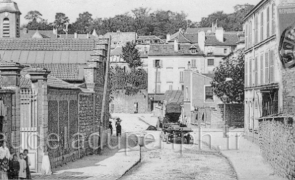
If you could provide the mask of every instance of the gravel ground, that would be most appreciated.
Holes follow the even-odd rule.
[[[172,150],[172,144],[166,145],[165,143],[165,147],[161,149],[151,150],[144,150],[142,160],[143,161],[124,175],[120,180],[154,180],[159,179],[164,180],[168,179],[187,180],[193,180],[191,179],[200,180],[235,180],[237,179],[235,171],[231,167],[226,159],[218,153],[214,151],[208,149],[203,151],[198,151],[197,147],[189,150],[183,150],[182,156],[178,150],[179,146]]]

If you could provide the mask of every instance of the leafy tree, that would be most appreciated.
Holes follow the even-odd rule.
[[[128,42],[122,49],[123,56],[122,54],[123,59],[127,62],[129,67],[133,69],[142,65],[142,63],[138,49],[136,49],[136,44],[133,42]]]
[[[64,13],[59,13],[61,12],[58,13],[57,12],[55,16],[54,27],[57,29],[59,34],[64,33],[63,30],[65,27],[66,23],[69,23],[70,20],[69,19]]]
[[[148,24],[152,23],[150,21],[150,13],[151,9],[149,8],[139,7],[141,8],[137,8],[131,11],[133,13],[134,19],[134,20],[133,24],[135,32],[139,33],[137,34],[147,35],[147,33],[149,34],[150,29],[148,25]]]
[[[231,102],[238,103],[242,103],[244,100],[244,55],[243,50],[239,50],[235,56],[232,56],[228,58],[223,62],[220,65],[220,66],[215,69],[215,76],[211,84],[214,90],[214,93],[222,100],[227,103],[233,103]],[[226,81],[226,78],[230,78],[233,80],[229,81]],[[225,101],[223,97],[225,95],[228,97]]]
[[[218,26],[222,27],[226,30],[229,31],[241,31],[242,29],[242,22],[244,17],[254,6],[255,5],[245,4],[241,4],[243,5],[238,5],[234,6],[234,8],[235,12],[230,14],[226,14],[222,11],[218,11],[211,14],[207,17],[203,17],[200,23],[200,27],[211,27],[212,23],[218,22]]]
[[[92,25],[93,21],[92,14],[91,14],[88,12],[83,12],[85,13],[80,13],[78,18],[77,19],[75,23],[73,23],[73,27],[71,28],[74,28],[77,33],[80,33],[85,34],[90,32],[91,30]]]
[[[27,20],[32,21],[30,22],[34,21],[41,20],[42,15],[39,11],[33,10],[35,11],[29,11],[25,17],[23,17]]]

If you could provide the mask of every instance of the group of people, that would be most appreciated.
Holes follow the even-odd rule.
[[[115,122],[116,128],[116,133],[118,137],[121,136],[121,129],[122,131],[121,122],[122,120],[120,118],[116,118],[116,124]],[[113,128],[112,123],[113,122],[109,121],[109,128],[112,136],[113,132]]]
[[[30,162],[28,155],[28,151],[29,150],[25,149],[22,154],[21,152],[18,157],[18,155],[14,153],[9,153],[12,152],[12,148],[10,152],[5,141],[1,143],[0,152],[0,179],[2,180],[15,179],[31,179],[30,168],[29,170]]]

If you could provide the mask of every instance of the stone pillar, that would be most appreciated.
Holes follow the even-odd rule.
[[[38,143],[38,151],[37,149],[38,157],[38,172],[40,172],[44,174],[51,173],[47,171],[51,170],[50,166],[49,159],[47,151],[47,145],[46,140],[47,142],[48,128],[48,101],[47,96],[48,98],[47,89],[47,77],[50,72],[45,69],[41,68],[33,68],[28,70],[28,73],[32,82],[32,90],[36,92],[37,92],[37,131],[39,136]],[[47,163],[47,166],[43,165]]]
[[[9,92],[11,95],[11,119],[5,119],[5,121],[12,121],[4,124],[8,124],[12,126],[10,127],[4,126],[3,128],[7,129],[5,128],[11,129],[11,134],[7,134],[8,138],[8,145],[13,145],[16,149],[17,152],[19,152],[20,144],[20,91],[20,79],[21,77],[20,72],[25,67],[18,63],[3,61],[0,62],[1,79],[2,77],[1,88],[1,94],[6,94]],[[11,137],[11,142],[10,140]]]

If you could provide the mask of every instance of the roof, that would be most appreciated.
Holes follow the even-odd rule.
[[[95,44],[95,40],[93,39],[26,39],[12,38],[8,39],[4,38],[0,38],[0,50],[24,50],[51,51],[92,51],[94,48]]]
[[[183,92],[180,90],[168,90],[167,92],[166,90],[164,101],[164,103],[167,105],[171,103],[178,104],[183,104],[184,97],[183,96]]]
[[[216,74],[201,74],[203,75],[210,78],[214,79],[215,75]]]
[[[206,35],[206,40],[205,45],[210,46],[236,46],[237,42],[239,42],[238,32],[234,33],[229,33],[225,32],[224,35],[224,42],[222,42],[218,41],[215,35],[215,34]]]
[[[149,35],[151,36],[138,36],[137,40],[141,40],[150,39],[157,39],[162,40],[160,38],[154,35]]]
[[[206,31],[205,32],[213,30],[212,29],[212,27],[204,27],[200,28],[187,28],[185,34],[195,34],[202,31]]]
[[[133,41],[134,43],[137,38],[137,34],[134,32],[109,32],[102,36],[105,38],[109,38],[111,35],[112,39],[112,44],[116,42],[117,43],[121,44],[122,45],[126,44],[127,42],[131,42]]]
[[[193,44],[198,43],[198,34],[182,34],[180,33],[178,41],[180,43],[189,43]]]
[[[21,13],[17,5],[18,4],[10,0],[2,0],[0,3],[0,13],[7,12],[13,13],[17,13],[21,14]]]
[[[74,85],[60,79],[51,75],[48,75],[47,81],[47,85],[50,87],[58,88],[71,89],[80,89],[80,88]],[[29,68],[25,68],[21,73],[20,86],[22,88],[26,88],[30,89],[31,87],[31,80],[25,75],[27,75],[27,71],[31,69],[30,66]]]
[[[246,21],[249,17],[251,15],[261,6],[268,1],[270,0],[262,0],[253,8],[251,8],[253,9],[249,11],[245,16],[243,20],[244,21]]]
[[[180,48],[180,50],[176,51],[178,52],[174,51],[174,44],[152,44],[150,47],[149,56],[196,56],[205,54],[200,50],[198,44],[190,45],[192,44],[178,44]],[[190,51],[191,48],[193,48],[193,45],[196,49],[197,53],[193,54]]]
[[[118,56],[122,55],[122,47],[117,47],[112,50],[111,51],[111,56]]]
[[[36,32],[36,30],[32,30],[22,29],[24,30],[20,31],[20,38],[32,38],[33,36]],[[38,31],[42,36],[44,38],[55,38],[56,40],[57,36],[56,38],[56,34],[53,33],[53,30],[38,30]]]

